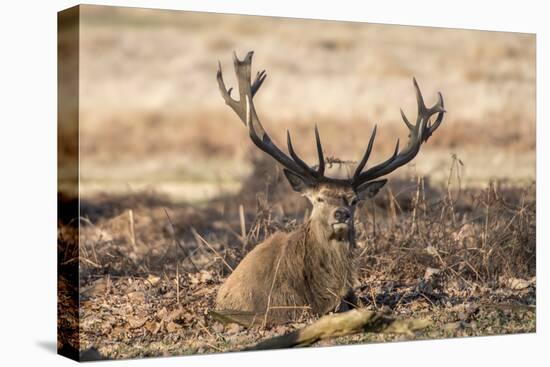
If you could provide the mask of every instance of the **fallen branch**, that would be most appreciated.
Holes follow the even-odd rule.
[[[400,320],[392,318],[377,312],[364,309],[356,309],[343,313],[333,314],[324,316],[311,324],[303,328],[290,333],[265,340],[253,346],[247,348],[244,350],[261,350],[309,346],[321,340],[364,332],[387,333],[391,333],[413,335],[414,332],[425,328],[432,323],[428,320]]]

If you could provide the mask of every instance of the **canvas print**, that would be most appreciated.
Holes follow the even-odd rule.
[[[76,360],[102,360],[449,338],[536,332],[535,141],[536,113],[535,34],[500,32],[84,5],[58,13],[58,351]]]

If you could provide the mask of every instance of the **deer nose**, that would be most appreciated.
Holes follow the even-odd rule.
[[[339,208],[334,212],[334,216],[335,220],[339,222],[339,223],[343,223],[347,221],[350,217],[350,211],[344,208]]]

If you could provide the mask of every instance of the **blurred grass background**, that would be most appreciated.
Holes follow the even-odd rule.
[[[86,5],[81,8],[80,71],[80,126],[81,188],[83,196],[92,196],[101,192],[118,193],[152,187],[176,200],[204,200],[224,191],[236,191],[251,169],[249,156],[254,150],[243,125],[222,100],[215,79],[217,61],[221,61],[227,85],[236,86],[232,65],[232,50],[242,58],[248,50],[254,50],[253,71],[267,69],[268,77],[254,101],[263,124],[280,146],[285,147],[284,133],[290,129],[299,152],[314,164],[313,125],[318,123],[326,155],[348,160],[359,160],[375,123],[379,125],[372,161],[377,163],[391,153],[397,137],[404,141],[407,131],[398,112],[401,107],[412,120],[417,115],[412,76],[417,78],[428,106],[435,102],[437,90],[443,93],[448,113],[443,124],[414,162],[394,175],[429,175],[434,183],[446,181],[453,153],[464,163],[464,184],[480,187],[492,179],[523,183],[535,180],[535,35],[526,34],[341,22],[186,12]]]

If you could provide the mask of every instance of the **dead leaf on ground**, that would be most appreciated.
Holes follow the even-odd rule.
[[[234,323],[227,325],[225,329],[225,333],[229,335],[235,334],[243,330],[243,328],[241,325]]]
[[[189,278],[192,284],[197,284],[204,283],[210,281],[214,278],[213,275],[211,271],[202,270],[198,273],[191,274],[190,273]]]
[[[529,279],[531,280],[516,278],[509,278],[505,280],[504,279],[504,284],[511,289],[516,290],[522,290],[527,288],[535,282],[535,278]]]
[[[168,314],[168,311],[166,307],[161,308],[156,314],[157,317],[161,320],[165,319]]]
[[[147,277],[147,281],[153,286],[154,286],[159,282],[161,278],[158,276],[151,274]]]
[[[180,325],[172,321],[167,324],[166,323],[166,328],[167,332],[172,333],[173,333],[179,330],[181,327]]]
[[[159,331],[161,327],[161,323],[153,321],[147,321],[144,326],[146,330],[150,333],[154,335],[155,334]]]
[[[94,282],[89,286],[82,289],[81,289],[80,293],[82,296],[89,297],[96,297],[96,296],[105,294],[105,293],[107,289],[108,278],[100,278]]]
[[[218,322],[216,322],[211,326],[214,331],[218,333],[222,333],[224,330],[224,325]]]
[[[128,296],[132,302],[142,303],[145,302],[145,296],[144,292],[139,291],[136,291],[128,293]]]
[[[127,321],[131,328],[138,328],[142,326],[147,322],[147,318],[143,318],[134,316],[129,316],[127,319]]]

